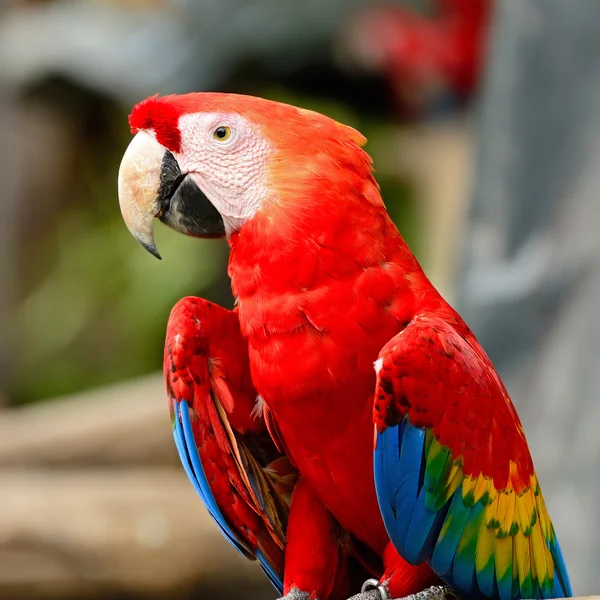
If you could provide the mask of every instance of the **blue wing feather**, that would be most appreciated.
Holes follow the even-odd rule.
[[[379,504],[386,527],[390,524],[396,522],[395,501],[396,496],[395,483],[400,480],[399,451],[398,435],[391,428],[378,436],[374,458],[374,474],[376,482],[378,482],[378,495]],[[393,528],[387,531],[391,539]]]
[[[399,478],[396,490],[396,514],[403,516],[397,523],[396,536],[403,547],[406,547],[406,538],[410,521],[419,493],[425,437],[425,431],[414,427],[408,422],[402,432],[396,428],[396,435],[402,434],[399,444],[400,448],[399,471]]]
[[[452,573],[453,561],[456,554],[457,548],[469,515],[469,509],[464,504],[462,500],[461,494],[455,494],[450,504],[443,530],[440,534],[440,538],[433,553],[431,560],[432,567],[438,572],[445,575]]]
[[[419,564],[425,560],[430,563],[434,571],[450,586],[460,590],[470,598],[498,598],[507,599],[524,597],[528,589],[519,589],[519,582],[509,581],[498,582],[493,568],[479,573],[475,570],[476,537],[474,532],[481,526],[486,506],[480,501],[471,506],[464,502],[459,488],[444,505],[437,509],[432,509],[428,497],[427,486],[423,485],[423,473],[427,454],[426,431],[403,421],[401,425],[388,427],[377,435],[374,457],[374,470],[376,487],[381,513],[390,538],[405,560],[412,564]],[[555,542],[549,546],[555,563],[555,575],[551,598],[570,597],[572,592],[560,546],[555,537]],[[527,597],[545,597],[543,591],[537,585]]]
[[[171,410],[174,441],[183,467],[191,483],[224,536],[234,548],[248,558],[257,560],[276,589],[281,593],[284,562],[285,531],[289,509],[289,501],[295,482],[293,470],[283,454],[277,450],[267,432],[263,430],[261,420],[252,415],[256,394],[250,378],[246,343],[242,337],[237,314],[198,298],[188,297],[178,302],[172,310],[167,327],[163,368]]]
[[[553,558],[555,567],[554,588],[554,597],[571,597],[573,594],[570,581],[561,548],[557,538],[555,536],[553,544],[548,544]]]
[[[473,507],[466,507],[467,517],[457,549],[454,560],[453,571],[453,579],[458,588],[468,594],[473,594],[479,592],[475,571],[475,554],[477,543],[477,533],[481,527],[481,523],[484,513],[484,508],[483,504],[478,502]],[[464,506],[461,492],[455,493],[455,498],[459,497],[460,503]]]
[[[427,489],[423,486],[416,501],[414,510],[411,518],[406,538],[407,558],[408,562],[415,564],[419,564],[431,556],[435,548],[437,541],[439,529],[442,525],[448,509],[448,505],[446,505],[439,510],[432,510],[427,507]]]
[[[197,493],[201,498],[205,505],[208,504],[203,491],[194,473],[190,460],[189,453],[186,447],[185,438],[180,420],[177,417],[175,420],[173,434],[176,447],[185,472]],[[178,405],[176,405],[176,410],[178,410]]]
[[[190,421],[188,403],[184,401],[179,403],[175,402],[176,413],[174,434],[176,446],[187,474],[210,514],[233,547],[245,556],[252,556],[251,552],[238,540],[226,521],[218,507],[208,483],[198,453]]]
[[[417,316],[383,347],[376,362],[377,382],[375,393],[374,419],[377,428],[374,461],[375,484],[382,516],[390,538],[399,554],[412,565],[426,561],[443,580],[470,600],[487,597],[508,600],[534,596],[563,597],[572,594],[560,548],[546,526],[542,528],[540,514],[548,519],[545,509],[534,497],[539,494],[537,480],[530,464],[527,445],[507,394],[483,351],[459,319],[439,318],[429,313]],[[539,574],[531,557],[545,551],[542,539],[549,545],[555,564],[546,560]]]
[[[175,443],[186,474],[214,520],[225,537],[236,550],[248,558],[253,556],[252,551],[239,541],[223,516],[210,489],[198,452],[192,429],[189,413],[188,403],[184,401],[179,403],[175,400],[174,405],[176,414],[174,432]],[[256,551],[256,557],[263,570],[279,594],[283,593],[283,582],[261,551]]]
[[[485,597],[498,597],[498,592],[495,588],[496,575],[495,566],[495,562],[493,562],[480,571],[476,571],[477,582],[480,589]]]
[[[498,597],[502,600],[509,600],[513,597],[513,593],[512,586],[513,588],[512,570],[510,576],[503,579],[496,578],[496,584],[498,591]]]

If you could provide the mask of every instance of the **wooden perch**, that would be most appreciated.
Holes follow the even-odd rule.
[[[145,377],[135,381],[102,388],[65,398],[17,409],[0,412],[0,466],[11,465],[33,465],[134,464],[175,465],[179,464],[172,438],[167,402],[162,376],[157,374]]]
[[[109,597],[111,591],[141,596],[166,594],[175,599],[173,592],[206,581],[226,591],[241,583],[259,586],[262,598],[272,597],[273,593],[257,565],[238,555],[225,540],[208,515],[182,470],[129,468],[106,470],[0,470],[0,599]]]

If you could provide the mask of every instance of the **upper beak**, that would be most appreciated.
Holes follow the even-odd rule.
[[[141,130],[134,138],[127,149],[121,163],[118,179],[118,191],[121,210],[125,222],[130,232],[147,250],[160,259],[154,240],[153,231],[153,219],[157,218],[177,231],[189,235],[199,237],[221,237],[225,235],[225,225],[222,217],[204,193],[198,186],[191,175],[181,172],[179,165],[173,154],[169,151],[147,132]]]
[[[141,131],[133,138],[124,155],[120,167],[118,177],[118,191],[120,207],[124,221],[130,232],[149,252],[160,259],[154,240],[153,229],[153,220],[161,210],[159,194],[161,179],[161,169],[166,149],[145,131]]]

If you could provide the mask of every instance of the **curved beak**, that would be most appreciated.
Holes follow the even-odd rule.
[[[120,166],[118,181],[118,192],[121,211],[125,222],[130,232],[151,254],[160,259],[154,240],[153,229],[154,218],[157,218],[177,231],[194,237],[221,237],[225,235],[225,228],[223,218],[189,174],[182,173],[174,155],[149,134],[141,130],[133,139],[125,153]]]
[[[133,138],[124,155],[120,167],[118,177],[118,193],[121,212],[126,225],[133,237],[138,241],[151,253],[160,259],[154,240],[153,227],[153,220],[159,213],[161,208],[159,198],[159,194],[163,159],[167,150],[145,131],[141,131]]]

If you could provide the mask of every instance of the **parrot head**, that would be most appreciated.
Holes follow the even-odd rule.
[[[197,237],[225,237],[237,232],[250,219],[269,210],[282,210],[283,205],[298,204],[298,199],[307,196],[305,191],[328,184],[321,174],[336,171],[345,160],[370,175],[371,160],[360,147],[366,141],[360,133],[321,114],[261,98],[224,93],[196,93],[192,94],[149,98],[135,106],[130,117],[131,130],[135,135],[124,155],[119,171],[118,188],[121,211],[129,231],[150,252],[160,259],[154,240],[153,225],[155,218],[184,234]]]

